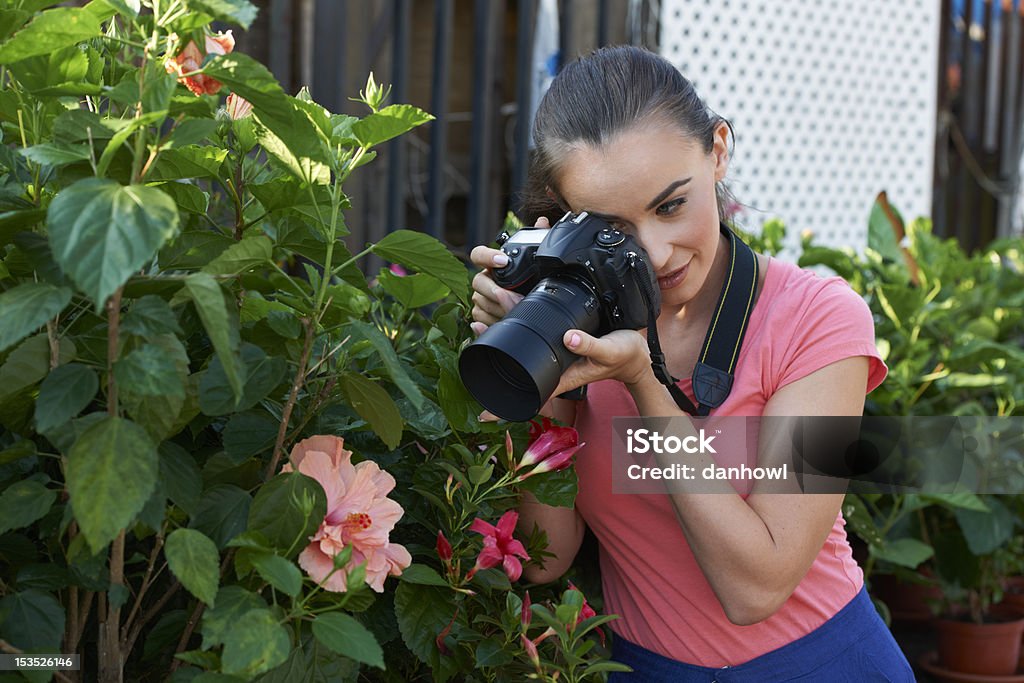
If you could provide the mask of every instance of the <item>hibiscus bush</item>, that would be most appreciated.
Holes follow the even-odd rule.
[[[304,91],[289,96],[261,64],[235,51],[231,32],[211,29],[213,21],[248,27],[257,11],[247,0],[93,0],[83,7],[57,7],[45,0],[0,0],[0,553],[0,652],[82,654],[83,670],[57,674],[58,680],[291,681],[585,680],[612,669],[600,629],[605,621],[573,586],[523,586],[522,563],[544,561],[543,533],[516,537],[514,507],[523,488],[550,505],[573,504],[575,431],[548,424],[510,429],[478,422],[479,408],[460,383],[455,359],[469,332],[469,272],[442,244],[420,233],[399,230],[353,254],[346,246],[344,183],[384,142],[432,119],[414,106],[387,103],[388,91],[370,78],[357,99],[367,108],[362,118],[331,113]],[[365,277],[359,260],[372,252],[396,266]],[[4,673],[0,680],[49,680],[50,672]]]

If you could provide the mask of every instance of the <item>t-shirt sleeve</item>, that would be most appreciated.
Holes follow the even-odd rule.
[[[873,317],[867,304],[842,278],[833,277],[823,281],[807,299],[791,330],[776,373],[775,390],[800,379],[832,363],[849,357],[866,356],[869,360],[869,370],[866,394],[882,383],[888,371],[875,345]]]

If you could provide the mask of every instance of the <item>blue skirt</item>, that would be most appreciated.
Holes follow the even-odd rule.
[[[632,667],[633,673],[611,673],[607,683],[768,683],[790,681],[805,683],[869,683],[874,682],[913,683],[916,679],[904,655],[876,611],[866,591],[862,589],[854,599],[820,627],[795,641],[740,665],[717,669],[682,663],[643,648],[618,636],[614,637],[612,659]]]

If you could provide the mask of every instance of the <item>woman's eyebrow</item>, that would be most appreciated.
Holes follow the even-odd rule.
[[[670,195],[674,191],[678,188],[688,183],[693,177],[689,177],[684,179],[678,180],[672,183],[661,192],[647,205],[646,209],[649,210],[655,207]]]

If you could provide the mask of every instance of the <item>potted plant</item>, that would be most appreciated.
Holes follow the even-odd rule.
[[[1007,578],[1019,574],[1021,566],[1021,548],[1019,543],[1011,543],[1019,522],[1009,507],[996,496],[983,495],[976,498],[985,508],[959,508],[953,511],[936,509],[930,512],[928,521],[934,538],[936,575],[944,593],[937,609],[938,656],[940,664],[949,670],[980,675],[1010,675],[1017,671],[1024,625],[1024,614],[1002,601]]]

